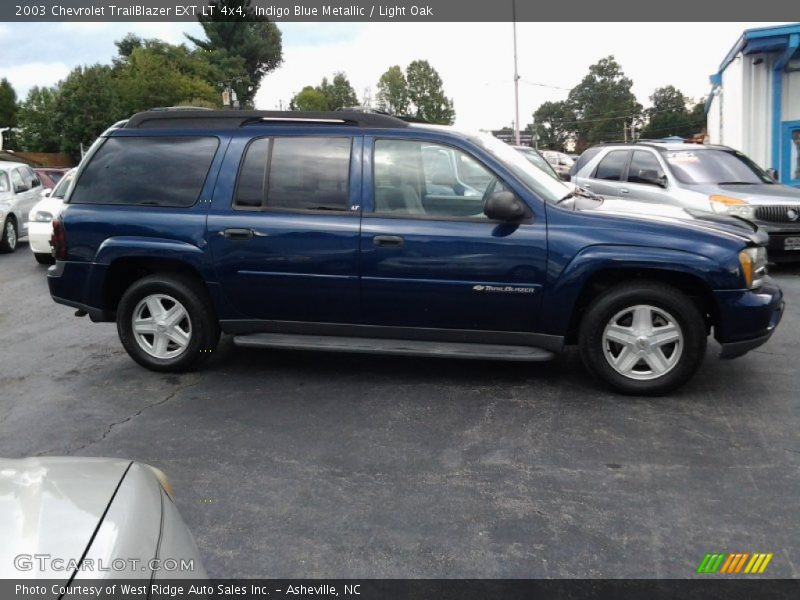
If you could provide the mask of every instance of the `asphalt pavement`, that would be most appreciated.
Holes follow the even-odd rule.
[[[0,255],[0,454],[7,457],[72,455],[125,457],[153,464],[169,474],[183,518],[195,535],[209,573],[215,577],[529,578],[542,577],[691,577],[706,552],[773,552],[767,576],[800,577],[800,347],[800,267],[774,271],[788,299],[783,323],[769,344],[735,361],[719,360],[717,343],[710,343],[706,362],[692,382],[677,393],[663,398],[630,398],[604,391],[584,370],[574,350],[552,363],[524,364],[240,349],[226,339],[206,370],[182,375],[156,374],[139,367],[122,351],[114,324],[94,324],[50,300],[44,273],[24,243],[14,255]]]

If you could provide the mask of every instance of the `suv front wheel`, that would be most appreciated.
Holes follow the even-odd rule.
[[[616,390],[627,394],[642,395],[655,395],[667,393],[688,381],[700,366],[705,354],[707,339],[705,320],[695,304],[684,294],[673,287],[656,282],[637,282],[615,286],[597,298],[589,308],[581,323],[579,342],[582,359],[589,370]]]
[[[131,285],[122,296],[117,311],[117,327],[120,340],[130,356],[141,365],[154,371],[178,372],[190,369],[209,356],[215,350],[220,335],[219,326],[204,292],[190,279],[178,275],[166,274],[157,274],[142,278]]]

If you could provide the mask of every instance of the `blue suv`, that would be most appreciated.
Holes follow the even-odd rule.
[[[213,353],[222,331],[243,346],[529,361],[548,360],[569,344],[577,344],[587,368],[617,391],[635,394],[663,394],[687,381],[702,363],[711,330],[722,346],[722,357],[734,358],[766,342],[782,318],[782,293],[766,273],[766,234],[745,221],[730,216],[688,212],[671,206],[666,214],[642,214],[628,203],[586,194],[548,176],[511,147],[490,136],[359,112],[299,113],[294,112],[170,110],[141,112],[99,138],[81,165],[53,234],[54,265],[47,274],[53,300],[73,307],[96,322],[116,321],[121,342],[134,360],[153,371],[178,371],[192,368]]]

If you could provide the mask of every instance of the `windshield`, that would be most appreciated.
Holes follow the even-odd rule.
[[[751,160],[739,152],[722,150],[698,150],[700,151],[688,150],[664,151],[663,156],[677,179],[683,183],[692,184],[719,184],[724,183],[747,184],[765,184],[773,183],[772,179]]]
[[[558,176],[555,172],[550,164],[537,152],[531,149],[520,149],[516,149],[530,162],[535,166],[539,168],[551,177],[558,178]]]
[[[63,199],[65,196],[70,184],[73,179],[75,174],[75,170],[72,170],[63,176],[55,187],[49,197],[55,198],[59,198]]]
[[[546,201],[554,203],[572,191],[565,184],[549,175],[532,164],[522,153],[500,140],[488,134],[483,133],[470,136],[470,140],[482,147],[500,161],[533,192]]]

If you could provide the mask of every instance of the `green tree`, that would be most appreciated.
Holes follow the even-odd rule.
[[[416,60],[409,64],[406,70],[406,78],[409,100],[414,109],[414,115],[429,122],[439,124],[452,124],[455,118],[455,113],[452,100],[446,97],[444,93],[442,80],[437,71],[426,60]]]
[[[251,5],[252,0],[215,0],[209,4],[213,9],[213,16],[200,16],[199,20],[207,39],[200,39],[187,35],[187,37],[201,49],[209,53],[209,60],[216,65],[224,75],[221,81],[230,82],[243,106],[250,106],[263,78],[282,63],[282,44],[281,33],[277,26],[266,17],[256,15]]]
[[[533,133],[539,137],[538,147],[560,151],[564,151],[567,144],[572,138],[576,120],[575,113],[567,101],[548,101],[539,106],[534,113],[534,129]]]
[[[120,106],[124,113],[129,114],[159,106],[187,105],[193,98],[203,105],[219,107],[220,96],[215,86],[210,82],[216,74],[216,69],[202,53],[189,50],[185,45],[173,45],[157,40],[139,40],[139,44],[130,48],[128,55],[119,57],[116,62],[115,77],[120,99]]]
[[[379,109],[393,115],[403,116],[407,114],[409,109],[409,104],[408,89],[405,75],[400,66],[396,65],[389,68],[386,72],[381,75],[377,85],[377,104]]]
[[[290,100],[290,110],[305,111],[327,111],[329,108],[325,95],[318,89],[311,86],[306,86]]]
[[[20,106],[18,114],[18,145],[21,150],[35,152],[60,152],[62,143],[61,129],[56,112],[57,101],[59,92],[58,87],[36,87],[30,89],[27,96]]]
[[[342,72],[336,72],[331,83],[329,83],[327,78],[323,78],[322,82],[317,89],[325,96],[329,110],[337,110],[346,107],[351,107],[358,104],[358,99],[356,94],[346,75]]]
[[[599,142],[623,139],[625,135],[625,127],[629,127],[631,122],[641,118],[642,108],[631,90],[632,80],[626,76],[613,56],[609,56],[590,66],[589,73],[570,92],[567,100],[578,122],[574,126],[577,148],[581,150],[588,146]]]
[[[0,127],[14,127],[17,123],[17,114],[18,110],[16,93],[12,85],[5,77],[0,80]]]
[[[695,133],[689,108],[690,99],[672,85],[657,88],[650,97],[652,106],[644,111],[647,121],[641,132],[641,138],[659,138],[669,136],[687,137]]]
[[[88,147],[98,135],[115,122],[129,116],[125,111],[120,97],[118,81],[111,66],[97,64],[92,66],[75,68],[60,85],[59,93],[56,98],[56,116],[59,129],[62,133],[61,150],[69,153],[76,157],[80,157],[80,146]]]

